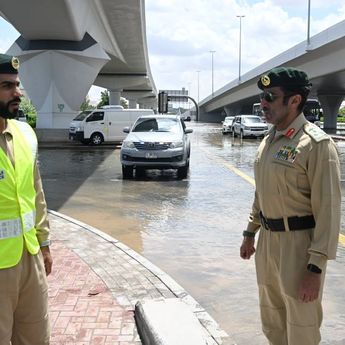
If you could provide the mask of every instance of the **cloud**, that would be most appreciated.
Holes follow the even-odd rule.
[[[162,1],[152,0],[146,0],[146,21],[149,58],[152,74],[158,89],[180,89],[184,87],[191,89],[193,98],[197,98],[198,80],[199,74],[199,93],[200,99],[207,97],[211,92],[212,75],[210,50],[214,50],[214,86],[216,90],[238,77],[239,61],[239,19],[235,15],[246,15],[241,21],[242,25],[241,36],[241,75],[306,39],[307,35],[307,2],[301,6],[301,0],[166,0]],[[311,0],[311,19],[310,24],[311,36],[340,21],[345,19],[345,5],[342,0]],[[6,21],[0,18],[0,51],[5,52],[19,35]]]
[[[297,44],[307,39],[307,3],[302,8],[299,0],[270,0],[260,1],[256,0],[248,1],[219,0],[215,1],[195,0],[184,1],[180,0],[167,0],[158,2],[154,0],[146,0],[146,19],[149,54],[153,76],[158,89],[179,89],[183,86],[192,89],[192,96],[196,97],[198,87],[197,82],[199,69],[199,88],[200,100],[211,93],[212,74],[210,50],[215,50],[214,59],[214,79],[215,91],[238,77],[239,53],[239,19],[235,16],[243,13],[241,36],[241,75]],[[345,6],[341,0],[330,0],[326,2],[319,0],[313,0],[311,11],[311,36],[340,21],[345,19]]]

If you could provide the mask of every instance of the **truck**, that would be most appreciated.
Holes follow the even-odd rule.
[[[154,114],[153,109],[124,109],[120,106],[106,106],[100,109],[95,109],[91,111],[86,111],[82,112],[75,118],[71,121],[69,128],[69,139],[81,142],[81,143],[86,144],[99,145],[104,142],[122,142],[126,135],[123,131],[123,127],[131,127],[137,118],[142,115],[150,115]]]

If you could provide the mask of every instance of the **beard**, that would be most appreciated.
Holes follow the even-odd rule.
[[[5,119],[12,119],[16,117],[18,115],[19,109],[16,110],[12,112],[9,109],[11,103],[20,103],[20,98],[17,98],[13,99],[7,103],[5,103],[0,101],[0,117],[4,118]]]

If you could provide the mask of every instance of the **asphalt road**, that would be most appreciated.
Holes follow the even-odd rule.
[[[253,179],[253,159],[259,141],[250,139],[242,141],[221,134],[219,125],[196,124],[186,124],[195,129],[192,138],[191,169],[189,177],[182,181],[177,179],[175,171],[149,171],[143,178],[123,181],[119,159],[119,149],[112,146],[88,147],[73,145],[68,148],[40,148],[40,168],[49,209],[61,212],[98,228],[126,244],[147,258],[169,274],[191,294],[219,323],[222,328],[233,335],[239,345],[262,345],[267,343],[261,333],[254,265],[253,261],[239,260],[239,248],[254,193]],[[345,282],[345,247],[340,243],[337,261],[330,263],[324,296],[325,304],[325,317],[322,331],[325,339],[322,344],[345,344],[345,302],[340,288]],[[345,145],[339,143],[342,162]]]

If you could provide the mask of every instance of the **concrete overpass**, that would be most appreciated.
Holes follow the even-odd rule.
[[[310,96],[318,98],[324,111],[325,118],[324,127],[328,129],[335,129],[338,111],[345,95],[345,20],[331,27],[310,38],[310,45],[305,41],[297,45],[241,76],[241,82],[237,79],[231,82],[215,92],[212,99],[212,95],[201,101],[199,105],[200,111],[200,120],[208,122],[217,122],[222,120],[225,115],[234,115],[238,114],[251,113],[253,103],[259,102],[258,95],[260,91],[256,84],[259,77],[271,68],[279,66],[289,66],[299,68],[307,72],[313,85]]]
[[[20,75],[21,82],[38,112],[37,128],[54,129],[68,128],[69,123],[79,109],[92,84],[107,88],[110,92],[110,104],[119,104],[120,96],[127,97],[130,107],[136,107],[137,103],[142,107],[156,108],[156,89],[150,70],[146,41],[145,4],[144,0],[25,0],[27,1],[15,0],[8,1],[0,0],[0,15],[13,25],[21,35],[7,52],[19,56],[21,62]]]

